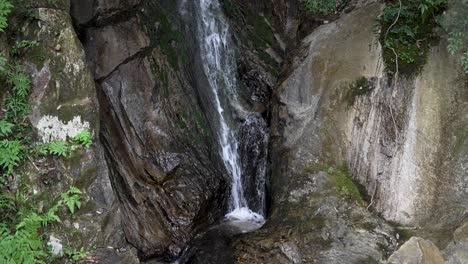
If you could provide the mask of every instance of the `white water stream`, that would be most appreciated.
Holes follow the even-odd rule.
[[[228,124],[229,116],[225,110],[234,105],[240,107],[236,100],[236,91],[237,85],[236,66],[233,48],[230,46],[229,35],[229,26],[224,16],[218,0],[199,0],[198,7],[200,11],[198,18],[199,46],[203,63],[204,71],[206,75],[214,96],[214,103],[218,116],[218,138],[221,149],[221,153],[224,164],[232,179],[232,184],[231,197],[229,207],[230,212],[225,217],[233,221],[264,223],[264,218],[261,214],[254,212],[249,208],[244,194],[244,190],[242,184],[242,173],[238,148],[239,144],[234,131]]]

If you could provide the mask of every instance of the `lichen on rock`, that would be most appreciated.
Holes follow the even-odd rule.
[[[36,126],[40,139],[41,137],[42,142],[47,143],[55,141],[65,141],[74,137],[84,130],[89,130],[90,126],[89,122],[85,121],[81,122],[81,116],[76,116],[71,120],[66,123],[62,121],[56,116],[52,116],[46,115],[41,118],[38,122]]]

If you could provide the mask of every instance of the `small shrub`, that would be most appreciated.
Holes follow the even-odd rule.
[[[380,22],[382,27],[380,40],[384,49],[384,59],[387,69],[393,72],[410,73],[416,70],[425,63],[426,55],[432,41],[437,37],[433,34],[433,30],[437,25],[437,17],[442,14],[446,7],[446,0],[402,0],[395,1],[385,7]]]
[[[68,201],[70,194],[75,200],[80,198],[74,198],[82,193],[77,189],[73,187],[62,196],[62,200],[59,200],[57,203],[44,213],[40,213],[37,206],[30,209],[29,208],[21,210],[17,213],[17,217],[19,217],[19,222],[14,228],[13,233],[5,223],[0,222],[0,263],[46,263],[44,260],[48,258],[44,245],[45,241],[43,240],[45,236],[42,235],[41,229],[53,223],[62,222],[56,213],[64,204],[68,206]]]

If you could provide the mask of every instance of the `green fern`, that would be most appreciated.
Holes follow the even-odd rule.
[[[10,66],[6,68],[7,83],[11,85],[12,94],[7,98],[6,105],[6,111],[5,118],[9,119],[18,120],[25,117],[28,113],[30,109],[29,105],[27,103],[27,96],[29,92],[31,84],[30,80],[27,74],[22,71],[19,66]]]
[[[8,22],[7,17],[11,12],[11,8],[12,10],[13,6],[9,1],[5,0],[0,0],[0,32],[3,32],[8,26]]]
[[[80,197],[82,193],[79,189],[73,186],[69,188],[69,190],[61,195],[62,199],[65,204],[69,209],[72,214],[74,214],[75,210],[75,206],[78,210],[81,206],[81,204]]]
[[[28,95],[31,84],[30,81],[29,76],[16,66],[11,69],[8,74],[8,83],[12,84],[12,88],[18,98],[23,99]]]
[[[76,145],[81,145],[87,147],[85,148],[89,148],[91,146],[92,142],[92,137],[90,132],[86,130],[84,130],[82,131],[72,139],[72,142]]]
[[[5,175],[10,175],[13,171],[15,167],[19,166],[24,156],[26,149],[19,141],[2,140],[0,143],[0,168],[7,171]]]
[[[17,41],[14,46],[11,50],[11,53],[15,55],[19,54],[21,50],[25,50],[39,46],[39,42],[37,41],[24,40],[20,41]]]
[[[66,248],[64,252],[72,261],[77,262],[85,258],[91,254],[91,251],[86,251],[83,246],[78,250],[76,249]]]
[[[46,263],[45,260],[49,257],[45,250],[45,245],[44,236],[41,231],[43,227],[46,227],[52,223],[61,222],[56,213],[64,205],[74,212],[75,207],[79,208],[81,204],[79,198],[81,191],[75,187],[71,187],[68,191],[62,195],[62,199],[53,206],[43,214],[38,213],[36,208],[29,209],[27,208],[17,213],[17,217],[20,219],[18,224],[12,228],[15,231],[12,232],[5,223],[0,222],[0,263]],[[9,204],[11,201],[17,199],[10,196],[0,196],[4,201],[0,200],[0,204],[5,203]],[[83,250],[72,250],[73,255],[83,257],[87,252]]]
[[[47,144],[47,150],[49,154],[58,156],[67,157],[69,153],[70,149],[70,147],[67,142],[63,141],[58,141],[54,142]]]
[[[4,120],[0,120],[0,137],[4,137],[9,136],[12,132],[12,130],[14,126],[13,124],[8,122]]]

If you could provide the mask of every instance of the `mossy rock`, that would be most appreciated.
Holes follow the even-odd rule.
[[[363,76],[361,77],[360,77],[350,84],[344,97],[344,100],[347,102],[348,106],[352,106],[355,102],[358,97],[368,95],[371,93],[374,88],[373,82],[365,77]]]

